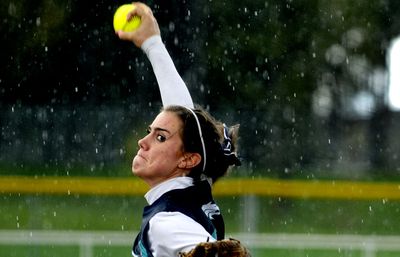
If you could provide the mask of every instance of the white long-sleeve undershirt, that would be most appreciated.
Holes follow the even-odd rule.
[[[152,66],[158,83],[163,105],[165,107],[169,105],[179,105],[191,108],[195,108],[188,89],[185,83],[177,71],[175,66],[168,52],[159,35],[155,35],[145,40],[141,47],[146,54]]]

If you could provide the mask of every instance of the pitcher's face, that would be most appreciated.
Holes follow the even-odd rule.
[[[183,160],[183,143],[180,132],[182,129],[183,124],[176,114],[170,112],[162,111],[155,119],[148,129],[148,134],[143,138],[138,141],[139,149],[133,160],[132,167],[132,172],[146,182],[152,187],[164,181],[174,177],[183,176],[183,171],[178,166],[179,162]]]

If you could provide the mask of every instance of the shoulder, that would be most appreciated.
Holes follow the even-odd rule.
[[[156,256],[164,256],[177,256],[178,253],[182,251],[187,251],[195,247],[199,242],[214,241],[216,240],[204,229],[204,227],[189,217],[179,212],[158,212],[149,222],[149,227],[148,236],[152,250]]]

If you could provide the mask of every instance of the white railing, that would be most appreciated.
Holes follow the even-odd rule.
[[[228,234],[227,237],[232,237],[238,239],[250,248],[260,248],[299,249],[309,249],[352,250],[359,250],[363,252],[363,257],[375,257],[378,250],[389,251],[400,251],[400,236],[362,235],[339,235],[317,234],[280,234],[252,233],[237,233],[235,234]],[[116,246],[127,246],[128,250],[137,232],[89,231],[62,231],[40,230],[0,230],[0,245],[75,245],[80,247],[80,257],[93,257],[93,247],[101,245]]]
[[[0,230],[0,245],[59,245],[63,246],[68,245],[74,245],[79,246],[79,257],[93,257],[93,247],[101,245],[116,246],[127,246],[132,245],[135,234],[134,232],[125,232],[119,231],[115,232],[111,231],[63,231],[41,230]]]
[[[327,249],[340,251],[347,250],[358,250],[363,252],[363,257],[375,257],[378,250],[389,251],[399,251],[399,257],[400,255],[400,236],[363,235],[353,235],[339,234],[335,235],[325,234],[255,234],[247,233],[245,234],[236,234],[235,236],[241,240],[247,246],[257,248],[262,248],[297,249]]]

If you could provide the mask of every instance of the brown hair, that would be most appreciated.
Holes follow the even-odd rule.
[[[239,241],[235,239],[229,238],[231,239],[226,239],[213,242],[208,242],[200,243],[193,249],[189,252],[185,253],[179,253],[179,257],[251,257],[251,255],[247,248]]]
[[[200,124],[201,132],[203,138],[206,154],[206,165],[203,172],[203,165],[204,159],[203,148],[199,130],[196,119],[191,111],[185,107],[172,105],[164,108],[163,111],[175,113],[181,120],[183,124],[181,135],[183,142],[184,151],[198,153],[202,156],[202,160],[200,164],[193,168],[189,175],[195,179],[200,179],[200,174],[204,174],[215,182],[219,178],[226,174],[228,168],[232,165],[238,165],[240,163],[235,154],[234,156],[235,160],[228,158],[224,155],[223,147],[221,145],[224,140],[224,130],[223,123],[219,122],[203,109],[199,108],[192,109],[197,117]],[[239,125],[231,127],[228,131],[228,135],[231,139],[231,151],[236,152],[236,144]]]

